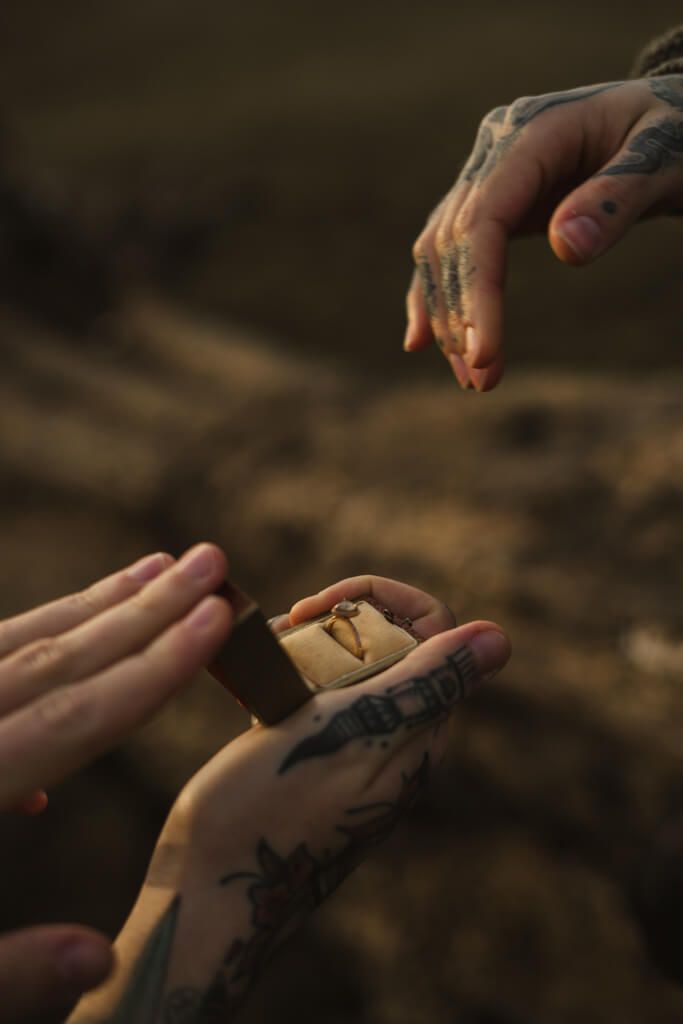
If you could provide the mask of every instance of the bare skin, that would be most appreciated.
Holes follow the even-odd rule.
[[[504,284],[508,242],[515,237],[546,232],[555,255],[568,265],[585,266],[610,248],[638,219],[683,210],[683,75],[602,84],[525,99],[492,110],[481,122],[475,145],[455,183],[430,216],[414,247],[415,271],[406,299],[408,323],[404,343],[406,351],[419,351],[436,340],[462,388],[487,391],[496,386],[503,373]]]
[[[0,623],[0,807],[34,815],[48,804],[45,789],[115,745],[152,716],[173,695],[190,682],[228,634],[232,619],[229,604],[212,593],[224,578],[227,566],[223,553],[213,545],[201,543],[176,562],[167,554],[155,553],[79,592]],[[0,936],[0,998],[3,1020],[21,1020],[51,1007],[71,1003],[110,972],[113,962],[109,939],[75,923],[30,928]]]
[[[460,698],[503,666],[509,654],[509,642],[496,624],[476,621],[457,628],[447,607],[421,591],[378,577],[355,577],[296,604],[288,616],[279,617],[276,630],[322,613],[338,600],[370,592],[401,615],[409,615],[427,640],[404,660],[379,675],[347,689],[322,692],[274,728],[253,727],[222,750],[183,788],[162,832],[137,902],[116,943],[117,967],[106,984],[80,1001],[69,1024],[153,1024],[206,1024],[232,1021],[273,951],[391,830],[402,813],[411,806],[448,743],[446,721]]]

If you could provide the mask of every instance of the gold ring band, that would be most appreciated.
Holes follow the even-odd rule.
[[[325,623],[323,627],[328,634],[333,637],[333,629],[335,622],[342,622],[350,627],[354,638],[355,649],[354,653],[357,658],[361,659],[364,653],[364,649],[359,632],[354,624],[347,615],[333,613]]]

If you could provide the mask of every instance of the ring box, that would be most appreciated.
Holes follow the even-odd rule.
[[[347,613],[331,609],[328,613],[275,634],[271,631],[258,605],[234,584],[226,583],[218,593],[230,600],[235,615],[232,632],[210,666],[212,673],[254,717],[264,724],[273,725],[295,711],[319,691],[352,685],[387,668],[405,656],[423,640],[409,619],[400,617],[368,594],[334,605],[350,607]]]

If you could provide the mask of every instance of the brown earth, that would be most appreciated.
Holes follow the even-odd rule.
[[[412,236],[466,154],[479,117],[498,101],[624,74],[638,45],[680,16],[673,3],[659,5],[656,25],[646,9],[480,4],[475,9],[373,4],[321,12],[320,5],[259,3],[228,10],[218,2],[121,4],[106,9],[75,1],[54,8],[35,1],[0,13],[4,146],[0,178],[0,523],[0,614],[9,614],[82,585],[150,549],[180,550],[201,536],[217,540],[229,553],[234,574],[271,614],[339,576],[366,570],[396,576],[442,595],[462,619],[490,616],[508,627],[516,650],[508,670],[457,714],[450,757],[427,796],[392,839],[281,954],[242,1019],[505,1024],[671,1022],[683,1013],[683,994],[651,965],[632,907],[654,839],[683,812],[680,567],[683,561],[683,362],[680,323],[680,225],[672,221],[641,226],[597,267],[577,274],[555,263],[538,240],[517,244],[508,287],[508,377],[491,396],[462,395],[434,355],[401,355],[402,307]],[[115,933],[131,903],[165,812],[185,777],[246,723],[217,685],[204,677],[149,728],[54,793],[45,819],[4,822],[0,927],[76,918]]]

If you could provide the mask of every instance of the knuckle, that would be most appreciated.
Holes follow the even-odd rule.
[[[536,97],[528,96],[522,96],[515,99],[508,107],[508,115],[513,123],[519,119],[524,118],[528,109],[530,104],[536,100]]]
[[[60,637],[41,638],[28,644],[17,652],[12,666],[22,674],[37,676],[52,675],[58,672],[64,666],[66,658],[63,642]]]
[[[88,701],[85,689],[82,685],[76,684],[57,688],[53,690],[36,703],[34,712],[40,724],[51,730],[56,730],[70,734],[84,732],[91,725],[92,713],[92,703]]]
[[[489,110],[482,120],[480,125],[480,129],[484,126],[489,127],[494,124],[500,124],[504,122],[508,114],[509,107],[505,105],[500,105]]]
[[[475,195],[471,195],[460,209],[456,215],[454,223],[454,234],[461,238],[469,234],[476,223],[479,214],[480,204],[480,200]]]
[[[69,601],[76,611],[84,611],[89,615],[98,613],[101,608],[94,585],[71,595]]]
[[[415,264],[418,266],[424,262],[427,258],[427,242],[426,233],[422,232],[413,245],[412,253]]]
[[[450,254],[452,247],[452,237],[449,225],[440,225],[434,237],[434,246],[437,254],[441,261]]]

